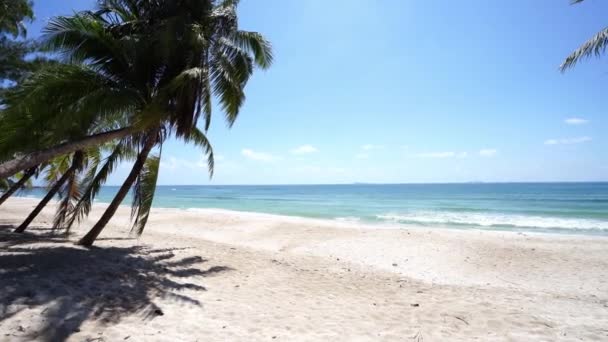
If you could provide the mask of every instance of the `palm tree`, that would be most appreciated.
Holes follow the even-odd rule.
[[[38,168],[34,167],[23,172],[23,174],[19,175],[18,180],[13,182],[9,179],[4,179],[0,180],[0,188],[5,190],[0,198],[0,205],[1,205],[16,192],[20,189],[29,185],[31,178],[35,175]]]
[[[103,185],[109,176],[120,162],[128,161],[136,158],[137,153],[128,139],[105,147],[107,156],[102,161],[101,154],[96,155],[88,169],[79,184],[80,194],[76,203],[69,211],[63,227],[68,235],[71,228],[75,222],[79,222],[89,214],[94,200]],[[55,228],[61,228],[58,224]]]
[[[223,110],[229,126],[233,124],[245,99],[244,88],[256,67],[267,68],[272,61],[271,46],[259,33],[238,30],[236,11],[237,1],[187,0],[101,0],[97,12],[81,12],[69,17],[59,17],[51,20],[45,32],[44,47],[62,56],[64,64],[51,66],[37,73],[7,96],[4,125],[0,130],[11,133],[0,139],[0,160],[7,160],[0,167],[0,174],[14,172],[53,157],[120,139],[129,139],[139,151],[132,169],[116,196],[99,221],[79,243],[90,246],[110,219],[131,188],[135,184],[134,232],[142,233],[151,206],[158,167],[157,157],[150,157],[150,153],[170,136],[200,145],[208,156],[209,170],[213,171],[213,156],[210,144],[205,135],[211,121],[212,97],[216,98]],[[204,121],[204,130],[196,128],[200,116]],[[112,130],[106,130],[112,122],[117,123]],[[21,135],[30,132],[26,142]]]
[[[102,0],[96,13],[82,12],[70,17],[55,18],[47,27],[45,41],[47,49],[63,55],[70,61],[68,73],[56,71],[50,75],[42,73],[32,88],[38,89],[37,95],[58,94],[59,85],[77,84],[83,86],[72,90],[73,98],[66,101],[69,107],[75,99],[87,98],[86,102],[80,104],[85,118],[102,114],[90,107],[108,108],[104,111],[119,110],[129,116],[129,125],[110,132],[98,131],[93,134],[68,141],[62,140],[63,132],[59,131],[43,143],[38,140],[26,145],[0,141],[0,159],[6,161],[0,165],[0,177],[6,176],[56,156],[127,136],[136,131],[145,131],[147,125],[165,123],[180,137],[187,137],[202,113],[205,120],[205,130],[209,127],[211,112],[211,96],[216,96],[225,112],[229,125],[233,123],[244,100],[243,89],[255,66],[266,68],[272,63],[271,45],[258,33],[238,30],[236,11],[237,0],[218,1],[206,0],[149,1],[139,0]],[[61,114],[47,108],[46,120],[34,109],[49,102],[32,99],[29,104],[22,104],[40,117],[33,121],[39,126]],[[24,93],[17,93],[12,102],[24,100]],[[51,81],[56,81],[55,87],[49,88]],[[95,89],[93,96],[89,95],[91,87]],[[77,74],[80,82],[72,82]],[[65,64],[57,69],[66,69]],[[22,154],[13,159],[16,153]]]
[[[577,63],[583,58],[587,58],[593,56],[600,57],[604,53],[605,53],[608,46],[608,27],[600,31],[590,39],[584,43],[576,50],[568,56],[562,64],[561,63],[560,70],[563,72],[569,68],[573,67]],[[573,0],[571,4],[575,4],[583,2],[585,0]]]
[[[84,154],[82,151],[78,151],[73,154],[73,156],[61,158],[58,162],[53,164],[47,174],[47,180],[49,180],[51,185],[48,192],[34,209],[22,223],[22,224],[15,229],[15,233],[23,233],[29,225],[56,194],[65,183],[73,179],[75,176],[83,166],[84,158]],[[62,174],[58,179],[54,180],[58,174]]]

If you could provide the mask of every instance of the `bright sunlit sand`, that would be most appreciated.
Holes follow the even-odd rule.
[[[1,311],[5,318],[0,324],[0,339],[10,341],[48,340],[89,341],[240,341],[263,340],[302,341],[318,340],[385,341],[556,340],[603,340],[608,339],[608,237],[430,229],[385,229],[350,223],[218,210],[155,209],[144,235],[139,239],[128,238],[130,209],[123,207],[91,251],[48,234],[54,211],[50,205],[34,223],[31,232],[17,239],[7,231],[37,203],[31,199],[14,198],[1,207],[0,264]],[[101,204],[91,216],[89,224],[103,211]]]

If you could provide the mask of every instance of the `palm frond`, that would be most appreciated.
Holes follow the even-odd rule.
[[[61,200],[59,204],[55,215],[52,229],[55,230],[64,226],[69,213],[73,210],[74,205],[81,195],[78,179],[78,172],[83,165],[84,153],[81,151],[76,151],[73,156],[70,168],[66,172],[67,178],[58,192]]]
[[[103,22],[102,18],[90,12],[81,12],[69,17],[62,16],[56,17],[50,20],[43,32],[41,47],[46,50],[58,53],[69,63],[75,63],[83,62],[102,69],[106,74],[121,78],[122,81],[126,81],[125,75],[130,75],[130,66],[124,53],[123,42],[112,35]]]
[[[257,66],[263,69],[266,69],[270,67],[273,61],[274,57],[271,43],[263,37],[260,33],[256,32],[244,31],[240,30],[235,32],[234,36],[232,38],[236,45],[242,49],[253,54]]]
[[[583,58],[587,58],[593,56],[600,57],[604,53],[605,53],[608,46],[608,28],[605,28],[590,39],[582,45],[570,55],[569,55],[559,68],[563,72],[569,68],[573,67],[577,63]]]
[[[0,122],[0,131],[7,133],[0,135],[0,160],[17,152],[26,152],[61,143],[66,139],[94,133],[98,130],[104,131],[107,123],[116,122],[118,118],[127,116],[140,106],[142,101],[136,90],[117,84],[85,65],[62,65],[44,67],[8,92],[2,100],[7,108],[3,110],[3,118]]]
[[[214,171],[214,155],[212,146],[210,142],[203,131],[195,127],[192,131],[189,137],[185,138],[184,140],[189,143],[192,143],[202,148],[205,155],[207,159],[208,170],[210,178],[212,178]]]
[[[34,6],[30,0],[5,0],[0,2],[0,31],[6,32],[16,37],[20,36],[25,37],[27,33],[26,27],[24,24],[24,20],[32,21],[34,17],[32,7]]]
[[[238,84],[228,68],[227,68],[229,64],[225,63],[225,60],[220,57],[214,67],[211,74],[211,78],[213,86],[213,93],[218,99],[226,118],[229,127],[232,127],[238,116],[241,107],[245,100],[245,95],[242,87]]]
[[[139,236],[142,234],[148,219],[155,193],[159,170],[161,152],[158,156],[151,156],[147,158],[143,168],[136,181],[134,188],[132,211],[131,217],[134,218],[134,223],[132,227],[131,232]]]
[[[80,222],[85,217],[89,214],[94,200],[103,185],[106,181],[108,177],[114,170],[121,161],[129,160],[135,158],[134,150],[125,141],[121,141],[116,146],[112,152],[105,158],[103,166],[99,167],[100,163],[94,164],[90,167],[81,183],[80,187],[84,189],[77,203],[71,211],[66,226],[67,233],[76,221]]]
[[[53,159],[47,163],[46,172],[44,178],[48,186],[58,181],[68,170],[72,161],[72,155],[64,155]]]
[[[212,111],[212,105],[211,101],[212,95],[212,91],[210,79],[207,72],[202,79],[201,98],[202,106],[202,110],[205,122],[204,125],[204,131],[208,131],[211,123]]]

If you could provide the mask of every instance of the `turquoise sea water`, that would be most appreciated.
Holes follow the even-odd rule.
[[[158,186],[154,206],[169,208],[215,208],[326,219],[390,224],[394,226],[420,226],[529,231],[608,235],[608,183],[505,183],[495,184],[484,183],[480,184],[403,184],[301,185],[226,186]],[[109,202],[118,187],[104,187],[98,197],[98,202]],[[21,193],[22,196],[41,197],[43,193],[40,188]]]

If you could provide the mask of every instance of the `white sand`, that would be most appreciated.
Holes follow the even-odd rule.
[[[91,251],[59,239],[42,236],[51,224],[54,208],[48,208],[32,226],[31,233],[16,238],[7,225],[18,224],[37,202],[31,199],[11,199],[0,208],[0,279],[0,340],[97,341],[449,341],[608,340],[608,238],[597,237],[431,229],[386,229],[358,224],[216,210],[155,209],[141,239],[128,239],[129,208],[122,208]],[[83,235],[103,208],[100,204],[89,221],[74,232],[73,240]]]

